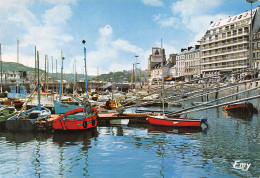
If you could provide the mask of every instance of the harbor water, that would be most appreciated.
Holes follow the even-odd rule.
[[[203,126],[202,129],[193,129],[153,127],[148,124],[142,124],[130,123],[126,120],[106,126],[100,126],[96,129],[82,132],[61,133],[51,132],[39,132],[35,133],[27,132],[16,132],[0,131],[0,177],[260,177],[260,114],[256,114],[248,116],[240,115],[231,116],[226,113],[220,107],[186,115],[190,118],[198,118],[205,116],[208,118],[209,128]],[[260,104],[258,100],[254,100],[253,103],[260,112]],[[169,110],[176,110],[176,108],[165,108]]]

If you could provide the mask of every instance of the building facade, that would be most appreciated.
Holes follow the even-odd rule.
[[[200,73],[200,51],[200,45],[194,45],[196,46],[191,46],[186,49],[187,48],[182,48],[181,51],[182,52],[178,54],[176,58],[176,65],[177,77],[193,78],[194,76],[198,76]]]
[[[148,72],[149,82],[156,81],[158,81],[162,79],[162,69],[161,71],[162,62],[165,66],[166,62],[165,50],[157,47],[153,47],[152,49],[152,53],[149,58],[148,61]]]
[[[255,68],[260,69],[260,28],[259,31],[253,35],[253,58],[255,66]]]
[[[253,10],[252,13],[253,21],[252,19],[253,26],[253,30],[250,29],[251,19],[251,12],[249,11],[228,18],[214,23],[212,21],[208,29],[203,37],[200,42],[201,46],[201,72],[206,75],[214,74],[218,73],[227,72],[231,72],[240,71],[247,68],[251,66],[250,61],[250,32],[255,33],[259,30],[260,24],[260,18],[259,7]]]

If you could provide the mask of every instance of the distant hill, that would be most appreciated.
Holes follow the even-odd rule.
[[[35,68],[29,67],[19,63],[13,62],[4,62],[4,60],[2,64],[3,66],[3,71],[35,71]],[[114,75],[114,81],[116,82],[125,80],[130,81],[131,81],[132,71],[128,71],[124,70],[123,72],[115,72]],[[106,81],[110,81],[113,76],[113,73],[111,72],[107,74],[101,74],[99,77],[95,76],[88,76],[88,80],[95,80]],[[69,82],[73,82],[74,78],[74,76],[71,72],[71,74],[66,73],[63,75],[63,79],[69,81]],[[60,73],[57,74],[57,79],[56,77],[56,73],[51,74],[50,72],[49,75],[49,76],[54,77],[54,80],[60,80]],[[82,78],[84,78],[83,74],[77,74],[77,81]],[[142,71],[142,76],[147,76],[147,72],[146,71]],[[140,73],[140,71],[138,71],[137,74],[137,80]],[[40,69],[40,73],[44,72],[45,71]]]
[[[35,68],[28,67],[22,64],[14,62],[5,62],[3,61],[2,63],[3,71],[35,71]],[[43,71],[42,69],[41,71]]]

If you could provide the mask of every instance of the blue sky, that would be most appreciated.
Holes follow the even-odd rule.
[[[2,57],[3,61],[15,62],[17,59],[17,39],[19,39],[20,62],[28,66],[34,66],[34,46],[36,45],[40,55],[40,62],[41,68],[44,68],[44,55],[47,54],[49,58],[49,69],[52,70],[51,60],[52,56],[54,60],[54,72],[56,69],[56,58],[58,61],[58,71],[60,71],[61,57],[61,48],[65,57],[64,66],[65,73],[72,73],[74,60],[76,62],[78,74],[84,72],[83,48],[82,39],[86,40],[88,74],[96,76],[98,67],[100,73],[107,73],[111,71],[119,71],[131,69],[135,60],[134,56],[138,54],[139,68],[147,69],[148,60],[152,47],[161,47],[161,38],[167,55],[180,52],[181,48],[196,44],[199,39],[203,36],[211,21],[217,21],[243,12],[250,9],[250,5],[243,0],[0,0],[0,42],[2,45]],[[259,1],[252,6],[255,8],[260,5]]]

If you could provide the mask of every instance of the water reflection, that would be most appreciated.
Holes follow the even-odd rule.
[[[86,150],[92,147],[90,147],[91,142],[91,138],[95,138],[99,135],[98,134],[96,127],[95,129],[81,131],[67,132],[54,132],[53,135],[53,141],[54,143],[58,143],[60,146],[67,145],[78,145],[80,142],[83,145],[82,150]]]
[[[6,141],[18,144],[33,141],[31,140],[41,141],[45,141],[51,137],[52,136],[52,132],[11,132],[7,131],[0,133],[1,138],[2,137],[5,137],[6,139]]]
[[[148,130],[148,132],[160,132],[173,133],[177,134],[188,133],[195,133],[202,132],[202,128],[200,127],[193,128],[183,127],[171,127],[155,126],[151,125]]]
[[[231,116],[227,117],[221,107],[205,111],[188,114],[192,118],[199,118],[206,116],[210,125],[209,129],[199,128],[172,128],[151,126],[147,123],[140,124],[131,122],[127,123],[120,123],[115,122],[107,126],[100,126],[95,130],[88,130],[81,132],[20,133],[4,132],[0,132],[0,177],[222,177],[238,176],[243,177],[259,177],[260,173],[259,167],[260,137],[259,129],[260,127],[260,114],[254,115],[248,119],[237,119]],[[248,171],[237,170],[232,167],[236,160],[243,162],[252,164]]]
[[[237,112],[231,111],[224,111],[224,115],[227,116],[231,116],[229,117],[241,119],[247,121],[251,121],[253,117],[253,113],[240,111],[235,111]]]

